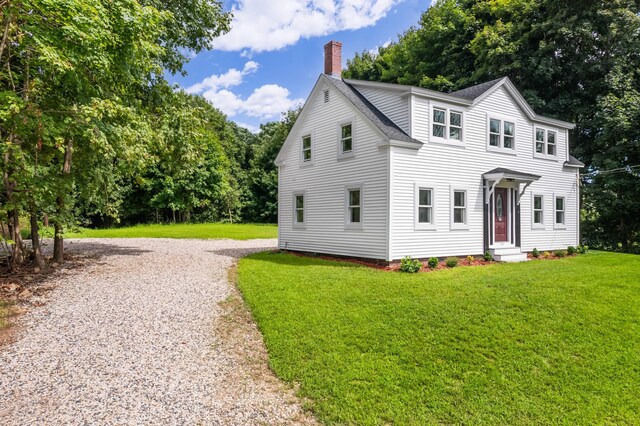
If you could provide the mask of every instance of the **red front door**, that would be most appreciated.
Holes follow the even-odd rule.
[[[507,241],[508,225],[507,219],[508,215],[507,188],[496,188],[495,191],[494,215],[495,231],[495,242],[502,242]]]

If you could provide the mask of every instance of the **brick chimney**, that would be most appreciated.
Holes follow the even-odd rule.
[[[339,77],[341,76],[341,53],[342,43],[337,41],[329,41],[324,47],[324,73],[328,75]]]

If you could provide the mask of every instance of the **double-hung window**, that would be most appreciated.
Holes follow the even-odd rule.
[[[307,135],[302,137],[302,159],[304,163],[311,163],[312,159],[312,140],[311,135]]]
[[[542,195],[537,195],[533,194],[533,223],[534,227],[542,227],[544,224],[544,199]]]
[[[349,123],[340,125],[340,148],[342,154],[348,154],[353,152],[353,142],[352,127],[352,123]]]
[[[421,185],[416,182],[415,189],[415,229],[434,229],[435,222],[434,209],[434,191],[433,187]]]
[[[491,117],[489,119],[489,138],[488,143],[489,149],[496,150],[515,150],[515,123],[506,119]]]
[[[359,185],[346,187],[346,215],[345,220],[347,228],[361,229],[363,220],[363,207],[362,186]]]
[[[451,225],[452,228],[466,228],[468,217],[468,207],[467,190],[453,189],[451,193],[452,197],[452,202]]]
[[[294,224],[299,226],[305,224],[305,197],[304,193],[294,193]]]
[[[558,227],[563,227],[565,224],[565,198],[561,196],[555,196],[555,225]]]
[[[535,127],[535,140],[534,155],[538,157],[555,158],[557,155],[557,132],[552,130],[542,129],[544,128]]]
[[[462,112],[453,110],[448,108],[438,107],[432,107],[432,135],[436,140],[440,139],[449,140],[455,142],[462,142],[463,138],[463,119]]]

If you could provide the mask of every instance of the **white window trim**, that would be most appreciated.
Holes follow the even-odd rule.
[[[562,230],[567,228],[566,224],[567,220],[567,195],[563,194],[554,193],[553,200],[553,221],[554,229]],[[560,224],[556,222],[556,213],[560,210],[557,210],[556,205],[556,198],[563,198],[563,214],[564,222]]]
[[[558,129],[537,125],[533,125],[533,157],[536,158],[545,159],[554,161],[558,161],[559,141],[559,137],[560,133]],[[536,130],[544,130],[544,140],[543,153],[536,153]],[[550,131],[556,133],[555,150],[555,155],[547,155],[548,149],[547,145],[548,143],[548,132]],[[555,223],[555,217],[554,220]]]
[[[437,230],[436,225],[436,204],[435,185],[427,183],[416,182],[414,185],[414,226],[415,230],[420,230],[433,231]],[[432,212],[431,219],[431,223],[423,223],[419,222],[419,191],[422,189],[426,189],[431,190],[431,208]]]
[[[307,195],[306,191],[294,191],[292,197],[292,215],[293,213],[292,221],[294,229],[306,229],[306,225],[308,221],[307,210],[308,202]],[[297,214],[296,197],[298,196],[303,196],[303,214],[304,222],[297,222]]]
[[[467,188],[462,187],[458,187],[450,186],[450,230],[469,230],[469,214],[470,210],[469,205],[469,192]],[[465,192],[465,223],[454,223],[454,192]]]
[[[336,134],[337,132],[337,155],[338,159],[350,158],[355,157],[356,147],[356,136],[355,125],[356,121],[355,117],[350,118],[350,119],[339,122],[337,125]],[[343,125],[351,124],[352,136],[352,150],[346,153],[342,151],[342,139],[341,130]]]
[[[364,218],[365,207],[364,198],[364,185],[361,183],[353,183],[344,186],[344,213],[345,229],[356,230],[363,230]],[[349,190],[360,190],[360,222],[356,223],[350,222],[349,207]]]
[[[517,123],[515,118],[500,114],[488,113],[486,116],[486,150],[489,151],[502,153],[512,155],[517,155]],[[490,123],[491,119],[500,120],[501,123],[500,128],[500,146],[497,147],[490,145]],[[504,148],[504,121],[514,124],[513,148]]]
[[[429,138],[429,142],[431,142],[453,146],[461,147],[465,147],[466,132],[465,119],[465,110],[461,108],[447,106],[440,104],[436,104],[430,103],[429,108],[429,121],[428,119],[429,128],[428,132]],[[446,110],[444,128],[445,126],[444,138],[433,136],[433,125],[435,124],[433,120],[433,110],[435,109]],[[449,139],[450,129],[450,112],[461,113],[461,120],[462,140]]]
[[[315,135],[313,130],[308,130],[300,133],[299,142],[299,155],[300,167],[308,167],[313,165],[315,161]],[[311,157],[310,161],[304,161],[303,144],[303,139],[308,136],[311,138]]]
[[[545,198],[546,198],[544,194],[536,193],[532,193],[531,198],[531,229],[546,229],[545,210]],[[542,223],[535,223],[535,197],[542,197]]]

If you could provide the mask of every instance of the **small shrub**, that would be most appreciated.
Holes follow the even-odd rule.
[[[549,258],[551,255],[552,254],[548,251],[546,251],[543,253],[543,257],[545,258]]]
[[[432,257],[428,259],[428,266],[430,269],[434,269],[439,265],[439,261],[438,258],[434,257]]]
[[[566,251],[564,250],[555,250],[554,253],[555,256],[559,258],[565,257],[566,255]]]
[[[452,268],[458,265],[459,259],[456,257],[448,257],[445,261],[445,265],[450,268]]]
[[[537,248],[534,248],[532,251],[532,255],[534,258],[538,258],[540,257],[540,253]]]
[[[409,256],[405,256],[401,261],[400,271],[408,273],[417,273],[422,267],[422,263],[418,259],[414,259]]]
[[[467,259],[467,263],[470,265],[472,265],[475,259],[474,256],[470,255],[465,259]]]
[[[581,244],[577,246],[577,252],[580,254],[585,254],[587,253],[589,249],[588,245]]]
[[[483,259],[484,257],[484,261],[488,262],[493,260],[493,258],[489,250],[487,250],[484,254]]]
[[[573,255],[577,253],[577,249],[573,246],[569,246],[566,251],[568,255]]]

